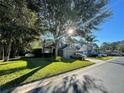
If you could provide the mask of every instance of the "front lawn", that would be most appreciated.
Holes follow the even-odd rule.
[[[89,57],[91,58],[101,60],[110,60],[114,57],[110,56],[106,56],[108,57]]]
[[[0,62],[0,87],[2,90],[5,89],[13,87],[30,82],[36,80],[43,78],[49,77],[55,75],[62,73],[79,68],[85,67],[90,65],[94,64],[94,63],[87,61],[74,60],[70,60],[66,61],[68,60],[61,62],[51,62],[51,61],[47,59],[37,58],[29,58],[27,59],[22,59],[6,62]]]

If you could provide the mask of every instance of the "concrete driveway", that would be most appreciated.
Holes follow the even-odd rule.
[[[87,69],[81,69],[70,74],[69,73],[61,75],[57,77],[55,77],[49,80],[44,80],[35,82],[28,85],[23,86],[12,91],[12,93],[124,93],[124,57],[120,58],[117,58],[113,60],[109,61],[105,63],[103,62],[102,64],[91,67]]]

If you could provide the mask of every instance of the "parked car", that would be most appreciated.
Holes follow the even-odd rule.
[[[90,57],[97,57],[98,55],[98,53],[88,53],[87,56]]]
[[[71,58],[83,60],[85,60],[87,56],[83,54],[79,53],[75,53],[75,54],[71,56]]]
[[[111,53],[110,56],[121,56],[121,54],[117,53]]]
[[[26,57],[34,57],[34,54],[30,53],[26,53],[25,56]]]
[[[102,54],[98,54],[98,57],[106,57],[108,55],[104,53],[100,53]]]
[[[124,53],[121,53],[121,56],[124,56]]]

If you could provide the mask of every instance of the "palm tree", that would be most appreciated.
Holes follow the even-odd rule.
[[[85,39],[87,43],[86,42],[87,46],[87,50],[91,50],[95,48],[93,47],[97,44],[95,43],[99,41],[97,39],[96,41],[96,36],[92,35],[93,34],[90,34],[86,35]]]

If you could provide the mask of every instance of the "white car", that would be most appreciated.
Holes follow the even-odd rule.
[[[34,57],[34,54],[30,53],[25,54],[25,57]]]

